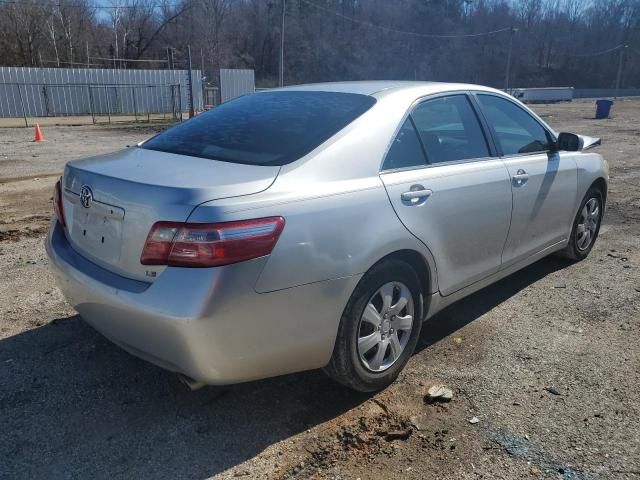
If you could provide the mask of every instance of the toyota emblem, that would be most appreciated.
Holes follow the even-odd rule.
[[[89,186],[85,185],[81,187],[80,194],[80,202],[84,208],[88,208],[90,207],[93,200],[93,195],[92,191]]]

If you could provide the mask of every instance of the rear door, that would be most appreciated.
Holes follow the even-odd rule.
[[[511,211],[511,196],[509,175],[502,161],[492,156],[493,149],[487,140],[480,121],[468,96],[461,93],[432,97],[416,105],[402,124],[386,156],[381,177],[395,211],[405,227],[431,250],[436,262],[439,289],[444,296],[452,293],[499,270],[501,263],[501,253],[508,233]]]
[[[513,197],[513,212],[510,231],[502,257],[503,267],[507,267],[567,238],[574,212],[577,189],[577,170],[574,154],[567,152],[551,152],[553,136],[536,118],[514,101],[494,94],[477,94],[478,103],[491,131],[498,149],[509,172]]]

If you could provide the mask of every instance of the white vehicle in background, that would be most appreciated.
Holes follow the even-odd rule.
[[[509,91],[514,97],[525,103],[540,103],[569,102],[573,100],[574,87],[546,87],[544,88],[517,88]]]

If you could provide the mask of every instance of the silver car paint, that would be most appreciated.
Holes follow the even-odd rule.
[[[265,167],[233,164],[160,152],[151,152],[136,147],[114,153],[67,163],[64,174],[64,197],[65,211],[71,212],[67,235],[74,248],[99,265],[127,277],[151,282],[161,274],[165,267],[141,265],[139,261],[146,238],[152,225],[157,221],[184,221],[197,205],[213,198],[226,198],[259,192],[269,188],[278,174],[280,167]],[[90,185],[96,203],[125,210],[122,218],[106,221],[104,230],[119,231],[118,237],[124,239],[113,248],[107,248],[110,235],[104,235],[108,242],[103,244],[85,238],[83,231],[97,231],[80,225],[83,209],[79,204],[79,194],[83,185]],[[89,245],[100,245],[99,250]]]
[[[512,205],[510,179],[502,161],[497,158],[483,161],[433,166],[413,170],[384,173],[382,178],[389,193],[390,200],[403,224],[427,246],[436,259],[439,290],[443,295],[447,295],[500,269],[502,251],[508,234]],[[402,194],[416,188],[428,190],[433,193],[422,202],[412,203],[402,200]]]
[[[557,152],[550,154],[546,153],[511,157],[505,157],[503,160],[509,171],[510,179],[520,172],[526,172],[522,180],[512,181],[513,208],[508,240],[502,258],[503,268],[536,253],[543,248],[566,240],[570,231],[570,225],[576,213],[573,201],[577,194],[577,176],[575,155],[571,152]]]
[[[168,267],[152,285],[128,279],[108,272],[87,260],[69,245],[60,226],[54,220],[46,245],[60,287],[69,302],[87,322],[112,341],[131,353],[169,370],[179,372],[209,384],[233,383],[314,368],[325,365],[331,354],[339,320],[344,306],[360,278],[356,275],[266,294],[255,294],[252,285],[267,259],[263,258],[223,267],[202,269]]]
[[[590,153],[567,154],[561,161],[560,175],[555,175],[569,191],[543,190],[542,160],[520,157],[512,163],[527,162],[533,177],[521,205],[541,196],[563,205],[541,203],[536,228],[544,226],[544,215],[552,215],[553,234],[538,245],[527,245],[528,255],[505,264],[500,257],[510,235],[511,203],[517,201],[518,194],[512,194],[511,160],[497,158],[380,174],[382,161],[402,118],[417,100],[448,91],[482,91],[504,95],[492,89],[468,85],[409,82],[350,82],[289,87],[295,89],[357,92],[375,96],[378,104],[305,157],[282,167],[251,167],[135,149],[101,159],[71,163],[64,173],[65,196],[73,200],[82,185],[89,183],[97,200],[123,208],[126,236],[118,262],[101,259],[99,254],[85,251],[54,222],[46,246],[66,298],[90,324],[127,350],[157,364],[211,384],[230,383],[321,367],[329,361],[342,311],[362,275],[382,257],[404,249],[419,253],[428,267],[427,318],[450,303],[566,245],[572,219],[564,210],[575,212],[587,188],[598,178],[608,179],[607,167],[599,155]],[[286,220],[285,228],[271,256],[229,266],[204,269],[153,267],[154,279],[138,260],[149,229],[156,220],[211,222],[254,218],[281,214]],[[400,195],[417,180],[434,193],[422,206],[402,205]],[[465,223],[482,231],[480,235],[462,237]],[[575,166],[576,183],[571,181],[571,161]]]

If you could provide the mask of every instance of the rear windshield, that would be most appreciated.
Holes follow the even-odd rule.
[[[376,102],[373,97],[357,94],[310,91],[275,91],[247,95],[230,101],[156,136],[143,144],[141,148],[237,163],[263,165],[284,165],[304,156],[369,109]]]

